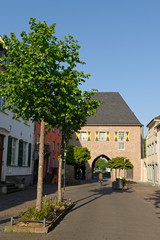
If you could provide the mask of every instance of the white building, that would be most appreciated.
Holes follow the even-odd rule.
[[[32,161],[33,157],[33,153],[34,145],[33,147],[34,135],[34,124],[30,121],[25,121],[21,119],[15,120],[14,115],[11,111],[3,111],[1,106],[5,103],[0,95],[0,181],[5,181],[13,179],[25,179],[25,184],[27,185],[32,182],[32,168],[33,163]],[[5,51],[0,43],[0,57],[3,57],[5,55]],[[5,70],[5,67],[0,67],[0,72]],[[0,39],[2,41],[1,36]]]
[[[33,152],[34,146],[33,148],[34,134],[34,123],[20,119],[17,120],[13,119],[14,113],[7,111],[2,111],[3,100],[0,95],[0,180],[5,181],[15,177],[21,179],[25,178],[25,184],[27,185],[32,182],[32,166]]]
[[[160,165],[159,164],[159,160],[158,156],[159,150],[158,146],[157,127],[160,123],[160,116],[157,116],[149,122],[147,126],[148,128],[148,132],[146,138],[146,158],[144,159],[143,166],[142,181],[147,181],[153,184],[154,185],[160,184],[159,179],[160,178],[159,173],[159,169]]]

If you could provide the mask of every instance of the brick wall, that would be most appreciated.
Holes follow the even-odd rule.
[[[133,178],[136,182],[141,180],[141,164],[142,144],[141,142],[143,138],[143,128],[139,126],[84,126],[81,130],[81,132],[89,131],[91,135],[91,139],[90,141],[86,140],[82,141],[83,140],[76,140],[76,134],[74,134],[72,139],[69,144],[70,145],[75,145],[85,147],[87,147],[91,154],[91,158],[86,165],[86,177],[87,179],[91,179],[92,175],[92,167],[95,161],[98,157],[102,155],[108,158],[109,159],[111,159],[118,156],[123,157],[130,159],[130,160],[134,166],[133,173]],[[115,141],[115,132],[119,132],[119,131],[127,133],[128,131],[129,135],[129,141],[123,141],[124,143],[124,149],[122,150],[119,149],[119,142],[121,141]],[[95,138],[96,131],[101,132],[109,132],[109,141],[96,141]]]

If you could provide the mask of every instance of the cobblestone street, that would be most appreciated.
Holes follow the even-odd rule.
[[[40,234],[4,233],[4,226],[9,223],[11,216],[17,216],[18,212],[26,209],[29,207],[35,206],[36,190],[35,186],[30,187],[24,191],[6,195],[0,196],[0,239],[5,240],[36,239],[47,240],[51,239],[58,240],[78,240],[82,239],[87,240],[93,239],[108,240],[116,240],[121,239],[126,240],[130,240],[134,239],[139,240],[159,240],[160,236],[160,188],[152,186],[148,184],[136,183],[129,185],[129,189],[126,191],[117,190],[113,191],[111,187],[111,181],[105,181],[103,186],[101,186],[96,182],[88,184],[67,187],[65,193],[65,198],[71,198],[75,203],[75,205],[59,224],[49,233],[44,235]],[[48,198],[56,196],[57,187],[54,185],[44,185],[44,194],[46,194]]]

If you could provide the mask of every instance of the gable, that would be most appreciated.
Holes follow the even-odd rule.
[[[134,114],[121,96],[118,92],[99,92],[93,97],[97,100],[103,101],[104,103],[99,106],[97,110],[97,117],[93,116],[88,117],[87,121],[87,125],[133,125],[142,126],[142,125]]]

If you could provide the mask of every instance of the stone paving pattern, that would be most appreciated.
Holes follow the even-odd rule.
[[[127,240],[160,240],[160,187],[153,186],[147,183],[130,183],[128,191],[123,191],[119,190],[113,191],[111,187],[111,181],[108,180],[104,182],[103,186],[101,186],[96,182],[89,183],[84,185],[70,186],[66,187],[64,195],[67,198],[71,198],[75,203],[74,207],[55,228],[49,233],[44,235],[40,234],[4,233],[4,226],[10,222],[10,216],[16,216],[21,211],[25,210],[29,207],[35,206],[36,200],[36,186],[32,186],[23,191],[5,195],[0,195],[0,240],[19,240],[36,239],[47,240],[51,239],[58,240],[77,240],[81,239],[86,240],[94,239],[105,240],[116,240],[120,239]],[[57,185],[44,185],[44,195],[47,195],[46,199],[53,198],[57,195]]]

